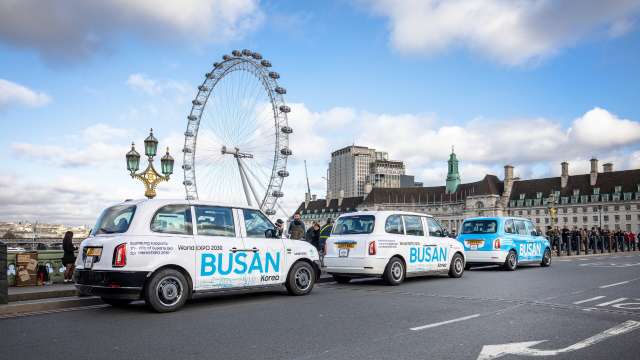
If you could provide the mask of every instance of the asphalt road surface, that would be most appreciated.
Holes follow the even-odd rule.
[[[378,279],[359,279],[348,284],[326,283],[317,285],[309,296],[290,297],[286,291],[229,296],[215,295],[189,300],[181,311],[167,314],[152,313],[139,301],[123,309],[104,305],[86,309],[0,319],[0,337],[4,359],[103,359],[107,358],[164,359],[198,358],[207,359],[538,359],[640,359],[640,254],[623,254],[593,258],[554,259],[550,268],[523,266],[511,273],[496,267],[476,268],[465,272],[460,279],[452,279],[444,275],[407,279],[401,286],[389,287]]]

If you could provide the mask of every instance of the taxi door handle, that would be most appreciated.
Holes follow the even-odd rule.
[[[240,249],[233,247],[235,248],[231,248],[230,251],[235,253],[236,252],[240,251],[243,252],[247,251],[258,252],[259,250],[259,249],[255,247],[251,249]]]

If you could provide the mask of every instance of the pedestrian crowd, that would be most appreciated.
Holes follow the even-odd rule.
[[[559,249],[562,253],[566,253],[567,249],[567,244],[571,244],[572,251],[576,251],[579,245],[581,251],[606,251],[621,251],[629,251],[634,250],[634,243],[638,247],[636,234],[632,231],[629,233],[620,229],[614,231],[597,227],[592,227],[591,229],[574,227],[570,230],[566,224],[561,230],[558,226],[554,229],[548,227],[547,236],[550,240],[555,251]]]
[[[318,222],[314,221],[309,229],[305,229],[305,225],[300,219],[302,218],[299,212],[294,215],[294,221],[290,222],[289,227],[286,233],[284,233],[285,236],[294,240],[300,240],[308,242],[316,248],[319,254],[323,254],[326,240],[330,235],[334,224],[334,218],[328,218],[326,224],[320,225]],[[280,229],[282,229],[283,221],[279,218],[276,222],[276,226]]]

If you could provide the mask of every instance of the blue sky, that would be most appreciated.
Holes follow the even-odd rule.
[[[324,179],[331,151],[353,143],[387,151],[393,159],[404,160],[408,172],[427,185],[443,185],[450,146],[455,144],[463,182],[477,181],[489,173],[503,177],[503,165],[512,164],[521,178],[558,176],[561,161],[570,161],[570,174],[587,173],[591,156],[613,163],[616,171],[640,166],[640,2],[507,0],[395,1],[377,0],[313,2],[277,1],[194,0],[185,2],[119,1],[5,1],[0,4],[0,119],[4,130],[0,134],[0,221],[62,221],[70,225],[92,223],[104,207],[127,198],[141,198],[142,186],[128,176],[123,158],[133,140],[140,147],[151,126],[162,147],[169,146],[176,161],[176,172],[171,181],[158,186],[159,198],[184,198],[181,148],[193,98],[213,64],[234,49],[260,52],[282,76],[277,82],[288,90],[285,100],[292,108],[288,121],[294,129],[291,139],[290,177],[284,182],[284,207],[291,211],[306,193],[303,159],[308,161],[312,193],[325,196]]]

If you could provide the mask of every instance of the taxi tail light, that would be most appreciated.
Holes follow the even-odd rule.
[[[376,255],[376,248],[375,241],[369,244],[368,254],[371,255]]]
[[[500,239],[496,239],[495,241],[494,239],[494,249],[500,249]]]
[[[121,244],[116,247],[114,251],[113,266],[116,267],[122,267],[126,265],[126,244]]]
[[[327,245],[325,241],[323,252],[324,252],[325,255],[327,252]]]

